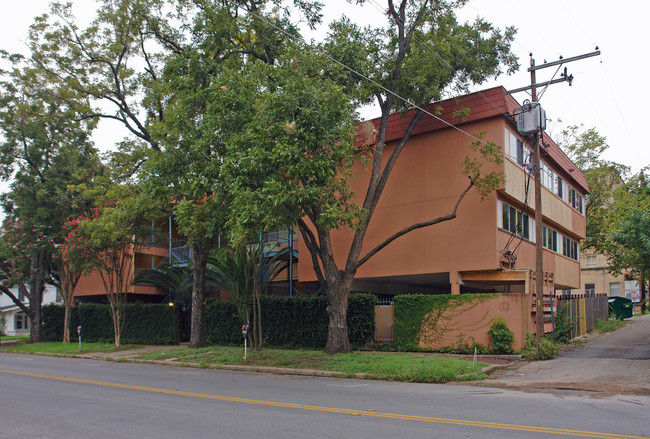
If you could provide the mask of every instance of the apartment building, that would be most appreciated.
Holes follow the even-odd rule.
[[[506,181],[483,201],[478,193],[470,193],[460,206],[456,219],[410,233],[393,242],[359,269],[353,290],[384,294],[420,292],[435,293],[456,293],[485,291],[522,292],[531,288],[527,272],[535,267],[535,217],[534,188],[531,168],[527,167],[532,154],[529,143],[518,134],[513,114],[521,105],[500,86],[487,90],[433,104],[428,108],[440,118],[425,116],[418,125],[395,167],[368,230],[364,248],[370,249],[395,232],[409,225],[451,212],[467,181],[458,165],[469,153],[469,145],[477,140],[469,135],[484,133],[483,140],[503,146],[504,160],[499,164],[487,164],[487,169],[502,172]],[[585,237],[584,197],[589,191],[583,174],[545,133],[542,148],[542,197],[544,265],[549,290],[580,288],[579,241]],[[409,115],[391,115],[387,139],[387,158],[409,120]],[[333,233],[334,251],[341,263],[351,241],[351,231],[341,230]],[[314,282],[315,276],[308,257],[300,259],[300,282]],[[357,193],[362,195],[368,172],[361,170],[351,184]],[[470,115],[465,119],[454,117],[456,111],[469,107]],[[299,254],[307,254],[307,249],[301,241]]]

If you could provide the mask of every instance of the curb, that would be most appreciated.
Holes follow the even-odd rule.
[[[221,370],[247,372],[266,373],[280,375],[315,376],[337,378],[365,378],[366,374],[362,373],[351,374],[342,372],[332,371],[326,371],[314,369],[302,369],[261,366],[229,365],[217,365],[213,364],[207,365],[202,365],[198,363],[192,363],[171,361],[159,360],[144,360],[129,358],[121,358],[118,362],[158,365],[174,367],[183,367],[201,369]],[[113,359],[97,357],[79,356],[79,358],[114,361]]]
[[[108,361],[141,364],[159,365],[173,367],[183,367],[201,369],[221,370],[272,374],[279,375],[284,375],[337,378],[368,379],[366,373],[350,373],[312,369],[302,369],[265,366],[227,365],[212,364],[206,365],[205,364],[163,360],[144,360],[133,358],[128,358],[128,354],[121,356],[117,353],[108,353],[65,354],[31,353],[35,355],[74,358],[90,360]],[[495,364],[484,367],[481,372],[488,375],[497,370],[508,368],[520,361],[521,356],[517,355],[497,356],[511,361],[504,364]],[[462,355],[449,354],[443,356],[460,358]],[[483,358],[496,356],[482,356]],[[481,361],[480,355],[477,361]],[[454,384],[454,382],[450,382],[447,384]]]

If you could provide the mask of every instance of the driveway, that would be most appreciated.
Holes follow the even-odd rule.
[[[510,368],[495,373],[494,378],[477,384],[482,386],[513,388],[522,390],[543,389],[562,389],[625,394],[650,395],[650,315],[627,318],[627,326],[611,333],[588,335],[585,344],[562,352],[558,358],[546,361],[530,362],[521,362]]]

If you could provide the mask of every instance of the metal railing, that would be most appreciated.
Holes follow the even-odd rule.
[[[187,264],[191,258],[191,247],[175,247],[171,248],[170,257],[174,264]]]

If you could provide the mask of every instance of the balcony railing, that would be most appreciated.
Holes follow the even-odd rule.
[[[171,248],[170,258],[173,264],[179,264],[183,265],[188,263],[191,258],[191,247],[177,247]]]

